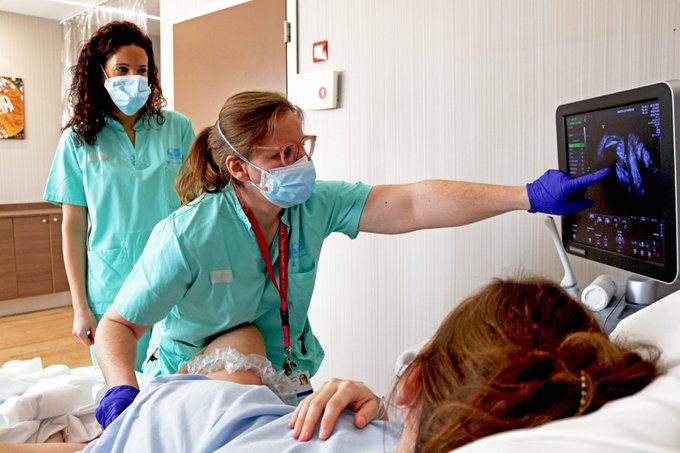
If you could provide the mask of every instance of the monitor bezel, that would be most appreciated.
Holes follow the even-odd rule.
[[[678,148],[675,113],[680,91],[680,81],[665,81],[654,84],[561,105],[556,112],[558,156],[559,169],[568,173],[568,152],[565,121],[567,117],[600,110],[655,100],[659,100],[661,127],[661,131],[672,131],[671,135],[662,133],[660,137],[660,166],[664,169],[672,169],[672,171],[662,171],[662,182],[664,202],[664,223],[666,232],[663,245],[665,262],[661,264],[575,242],[570,239],[571,225],[575,216],[571,215],[562,216],[561,223],[562,241],[566,250],[570,254],[608,265],[666,283],[674,283],[678,278],[678,203],[678,170],[676,154]]]

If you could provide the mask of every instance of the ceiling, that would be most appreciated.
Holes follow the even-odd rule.
[[[4,11],[19,14],[39,17],[48,19],[59,20],[70,17],[92,6],[102,2],[102,0],[0,0],[0,11]],[[147,14],[154,16],[160,16],[160,0],[146,0],[146,4]],[[148,20],[149,33],[156,34],[154,31],[159,29],[158,21],[154,20]]]

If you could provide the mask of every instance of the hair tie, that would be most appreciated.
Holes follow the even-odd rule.
[[[585,411],[588,405],[588,382],[585,371],[581,369],[580,376],[581,390],[580,394],[580,398],[579,409],[576,415],[582,415]]]

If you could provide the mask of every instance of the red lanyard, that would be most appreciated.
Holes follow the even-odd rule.
[[[290,343],[290,329],[287,297],[288,281],[287,267],[288,263],[287,257],[288,249],[288,238],[285,224],[280,221],[278,230],[279,244],[279,278],[280,284],[277,284],[274,272],[271,256],[264,236],[254,215],[250,209],[245,203],[239,190],[235,188],[234,190],[243,210],[250,222],[254,233],[263,259],[266,265],[269,276],[273,284],[280,296],[280,312],[283,334],[285,358],[283,365],[283,370],[286,374],[290,374],[297,365],[292,361],[292,357]]]

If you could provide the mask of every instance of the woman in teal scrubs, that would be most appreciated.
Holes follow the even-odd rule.
[[[172,374],[220,334],[246,322],[255,325],[264,337],[268,360],[300,384],[316,372],[323,358],[323,350],[312,331],[307,314],[312,294],[323,240],[335,231],[354,239],[360,231],[389,234],[468,224],[515,209],[556,213],[573,212],[589,206],[586,200],[571,200],[571,195],[605,175],[606,171],[576,179],[553,169],[526,186],[500,186],[450,181],[425,181],[412,184],[369,186],[359,183],[317,181],[312,157],[316,137],[302,132],[302,111],[278,93],[244,92],[227,99],[215,124],[204,129],[195,141],[178,179],[178,192],[185,205],[156,226],[143,253],[100,324],[97,357],[110,388],[97,412],[101,424],[106,427],[136,396],[138,384],[132,367],[135,343],[155,323],[147,360],[142,368],[147,376]],[[306,388],[300,388],[297,396],[304,395]]]
[[[72,69],[73,77],[70,93],[73,115],[62,132],[43,198],[63,207],[62,230],[64,257],[74,311],[73,333],[85,346],[91,346],[97,338],[97,323],[112,303],[120,287],[140,255],[155,224],[181,206],[174,188],[174,180],[194,137],[190,120],[181,114],[161,110],[165,103],[159,82],[151,40],[134,24],[127,22],[114,22],[101,27],[81,49],[77,63]],[[149,335],[139,340],[137,369],[145,359]]]

